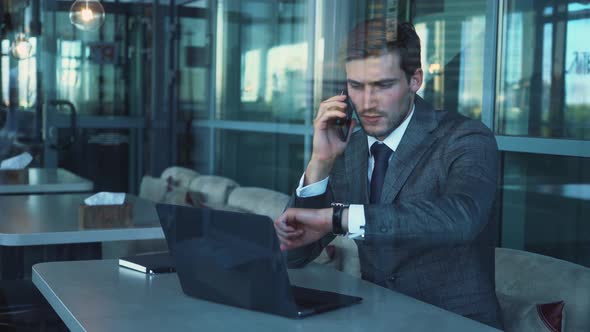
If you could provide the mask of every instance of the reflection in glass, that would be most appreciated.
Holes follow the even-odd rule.
[[[504,153],[504,178],[502,190],[502,247],[522,249],[563,259],[590,267],[590,226],[588,222],[590,215],[590,173],[586,172],[590,167],[590,158],[568,157],[521,153]]]
[[[586,19],[568,21],[567,28],[566,57],[565,64],[566,68],[565,73],[565,123],[566,131],[565,136],[586,139],[590,139],[590,47],[586,46],[588,44],[579,42],[588,39],[587,35],[590,30],[590,14],[587,14]],[[590,7],[585,10],[590,13]]]
[[[308,6],[313,5],[306,2],[264,2],[247,0],[239,2],[220,1],[218,6],[217,39],[218,44],[217,57],[217,115],[216,120],[237,120],[275,122],[303,123],[307,107],[306,80],[308,73],[308,53],[309,49],[306,31],[310,26],[309,20],[305,15]]]
[[[33,56],[36,52],[37,48],[37,38],[25,36],[19,33],[13,40],[5,39],[1,41],[0,69],[1,77],[1,89],[0,91],[2,106],[8,107],[9,106],[27,109],[35,105],[37,94],[37,59]]]
[[[148,62],[149,44],[144,44],[143,39],[149,40],[151,32],[142,14],[136,15],[127,12],[106,14],[110,19],[106,20],[100,33],[91,34],[81,33],[72,26],[67,18],[68,12],[59,11],[45,14],[54,16],[55,22],[52,33],[56,35],[55,57],[56,65],[55,82],[56,98],[71,101],[81,115],[127,116],[144,112],[148,107],[149,98],[143,96],[147,89],[149,76],[145,72],[150,69]]]
[[[272,106],[272,112],[275,118],[279,118],[296,120],[303,117],[305,108],[295,108],[291,112],[287,112],[290,108],[304,105],[305,101],[305,91],[304,87],[305,77],[307,65],[307,43],[299,43],[274,47],[268,50],[267,59],[266,80],[266,90],[264,94],[264,102]]]
[[[208,18],[208,10],[204,8],[183,7],[179,12],[181,16],[179,19],[181,31],[179,42],[179,60],[180,80],[178,85],[181,112],[186,113],[188,118],[195,115],[199,118],[206,118],[208,115],[208,101],[211,87],[209,83],[210,79],[211,61],[211,41],[207,30]]]
[[[553,6],[547,7],[537,2],[524,4],[518,1],[510,0],[506,4],[502,17],[501,49],[497,98],[496,127],[499,134],[506,135],[582,139],[590,139],[590,97],[586,91],[590,91],[590,49],[585,41],[590,30],[590,11],[587,4],[570,3],[566,1],[556,1]]]
[[[10,46],[10,41],[6,39],[0,41],[0,64],[1,68],[0,73],[2,73],[1,78],[0,76],[1,82],[0,80],[2,90],[0,91],[2,98],[2,106],[7,106],[10,104],[9,97],[9,75],[10,71],[9,62],[10,61],[8,57]]]
[[[294,135],[244,132],[228,130],[218,130],[216,134],[215,159],[216,163],[214,174],[222,175],[233,179],[243,186],[253,186],[271,189],[289,194],[293,191],[303,171],[303,141],[300,136]]]
[[[71,23],[79,29],[86,31],[94,31],[99,29],[105,21],[105,12],[103,7],[98,0],[75,0],[70,9],[69,16]]]
[[[418,93],[437,108],[452,111],[457,111],[472,118],[481,119],[483,92],[483,72],[485,33],[485,18],[486,2],[481,0],[471,2],[467,7],[463,1],[451,0],[444,1],[416,1],[413,20],[417,32],[421,39],[422,53],[422,67],[424,71],[424,83]]]
[[[12,54],[15,58],[19,60],[23,60],[28,58],[33,55],[33,47],[27,36],[23,33],[18,33],[15,38],[11,46]]]
[[[81,58],[82,48],[81,41],[58,40],[58,49],[57,51],[60,56],[60,58],[56,65],[57,68],[56,79],[58,83],[58,88],[61,92],[62,99],[69,100],[74,100],[78,99],[80,84],[79,77],[82,75],[81,70],[82,56]]]
[[[261,72],[261,50],[252,50],[247,52],[244,57],[244,81],[242,89],[242,96],[241,98],[242,102],[254,102],[258,100],[260,95],[261,78],[258,76]]]

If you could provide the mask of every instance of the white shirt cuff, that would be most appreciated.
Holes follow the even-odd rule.
[[[364,227],[366,222],[364,212],[364,205],[358,204],[352,204],[349,206],[348,217],[348,238],[353,239],[362,239],[364,236]]]
[[[305,198],[310,197],[317,196],[321,195],[325,193],[327,189],[328,182],[329,176],[318,182],[310,184],[304,187],[303,185],[305,174],[304,172],[299,182],[299,185],[296,190],[296,195],[301,198]]]

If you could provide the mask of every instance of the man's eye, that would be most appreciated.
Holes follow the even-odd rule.
[[[360,84],[350,84],[350,87],[353,89],[357,90],[362,89],[362,85]]]
[[[388,82],[386,83],[381,83],[377,84],[377,87],[381,89],[387,89],[393,87],[394,83],[392,82]]]

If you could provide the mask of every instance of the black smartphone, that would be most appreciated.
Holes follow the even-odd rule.
[[[354,106],[348,94],[346,89],[341,91],[341,95],[346,95],[346,102],[347,106],[345,111],[346,113],[346,118],[342,119],[340,118],[336,119],[335,123],[337,127],[337,132],[340,139],[345,143],[349,134],[350,126],[354,110]]]

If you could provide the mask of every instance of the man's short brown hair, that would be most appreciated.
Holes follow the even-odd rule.
[[[397,38],[392,38],[395,40],[388,40],[386,36],[386,23],[385,19],[373,19],[361,23],[354,27],[349,35],[346,49],[345,60],[347,62],[353,60],[364,59],[370,57],[378,57],[392,52],[398,54],[400,58],[400,67],[405,72],[408,82],[418,68],[421,68],[420,47],[420,40],[412,24],[408,23],[402,23],[397,25]]]

